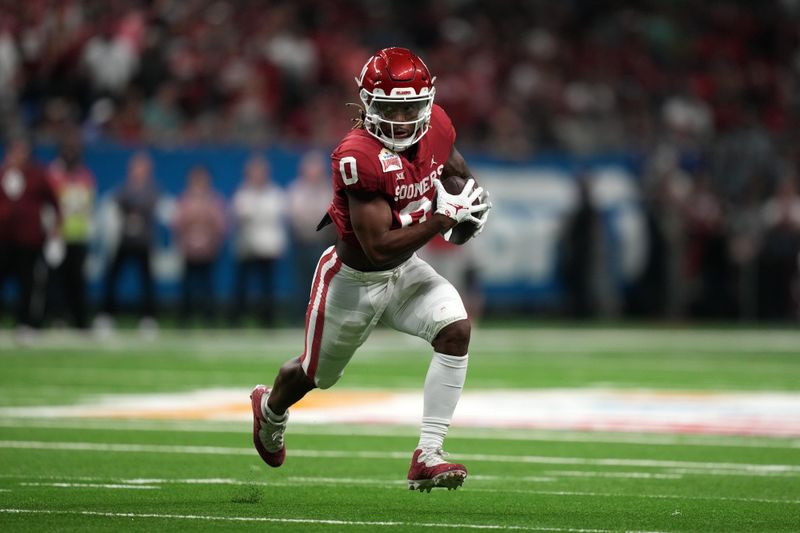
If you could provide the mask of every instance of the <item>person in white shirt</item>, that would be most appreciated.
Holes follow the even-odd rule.
[[[275,273],[278,261],[285,253],[288,243],[286,224],[286,195],[280,187],[272,182],[270,165],[263,156],[254,155],[246,163],[243,181],[233,198],[233,214],[236,230],[235,252],[237,261],[234,302],[231,317],[233,324],[239,324],[243,314],[250,310],[250,302],[248,296],[254,292],[249,288],[254,284],[261,287],[261,298],[258,303],[257,310],[263,324],[270,326],[274,324],[276,303],[275,298]]]
[[[101,31],[88,41],[82,51],[81,63],[87,74],[95,96],[108,95],[120,95],[127,86],[138,68],[138,52],[133,42],[127,37],[117,32],[117,28],[110,21],[106,21],[101,24]]]

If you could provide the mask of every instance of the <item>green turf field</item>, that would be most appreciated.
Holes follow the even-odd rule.
[[[453,427],[445,446],[453,459],[465,463],[471,472],[462,489],[421,494],[406,489],[405,476],[418,431],[411,425],[289,423],[287,463],[278,470],[265,467],[251,446],[250,422],[244,419],[112,418],[28,415],[22,408],[85,406],[123,394],[132,399],[201,390],[242,391],[242,409],[248,409],[247,392],[257,382],[270,382],[278,366],[302,346],[301,332],[164,332],[153,342],[126,331],[102,343],[64,333],[48,333],[31,348],[16,348],[8,331],[0,334],[0,531],[103,531],[232,530],[414,532],[428,529],[550,531],[800,531],[800,433],[800,412],[787,411],[784,436],[586,431],[571,429]],[[519,329],[474,331],[466,392],[564,390],[568,394],[606,390],[704,397],[712,392],[757,399],[773,395],[793,406],[800,392],[800,333],[788,330]],[[356,356],[335,391],[420,391],[430,354],[423,342],[380,330]],[[733,403],[719,414],[736,420],[739,407]]]

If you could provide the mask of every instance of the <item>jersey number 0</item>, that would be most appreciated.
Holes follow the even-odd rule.
[[[339,170],[345,185],[352,185],[358,181],[358,175],[355,157],[349,156],[341,158],[339,165]]]
[[[427,198],[423,197],[405,206],[399,213],[399,217],[402,228],[415,223],[425,222],[432,207],[432,202]],[[349,186],[355,184],[358,180],[357,164],[355,157],[351,156],[341,157],[339,164],[340,174],[345,185]]]

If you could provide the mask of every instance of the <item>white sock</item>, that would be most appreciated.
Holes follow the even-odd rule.
[[[277,415],[269,408],[268,403],[268,395],[264,395],[262,398],[262,413],[265,419],[270,421],[279,424],[287,420],[288,412],[286,412],[282,415]]]
[[[460,356],[453,356],[435,352],[432,359],[426,378],[424,388],[424,403],[420,437],[418,448],[441,448],[454,412],[461,395],[466,376],[468,361],[468,355]]]

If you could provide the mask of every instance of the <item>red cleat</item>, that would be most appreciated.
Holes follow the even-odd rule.
[[[264,385],[257,385],[252,391],[250,396],[254,422],[253,427],[253,441],[256,449],[263,461],[272,467],[278,467],[283,464],[286,453],[283,436],[288,419],[288,411],[282,423],[276,423],[264,418],[262,408],[263,396],[268,395],[271,390]]]
[[[449,463],[444,460],[445,452],[440,448],[423,449],[419,448],[414,453],[408,475],[408,484],[409,490],[417,490],[430,492],[432,488],[445,487],[449,490],[454,490],[462,485],[467,475],[467,469],[463,464]]]

